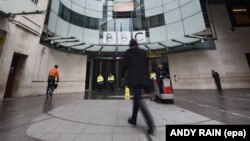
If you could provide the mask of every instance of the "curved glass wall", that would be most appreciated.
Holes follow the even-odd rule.
[[[156,15],[154,16],[148,17],[149,23],[149,27],[152,28],[161,26],[165,25],[165,21],[164,14],[158,14],[160,15]]]
[[[70,42],[68,39],[57,41],[57,49],[64,49],[67,51],[72,51],[84,53],[93,52],[124,52],[128,47],[128,42],[121,43],[122,40],[137,37],[141,40],[140,44],[140,48],[151,51],[160,50],[169,52],[182,51],[199,48],[203,49],[210,48],[210,49],[214,48],[213,41],[208,39],[208,37],[213,37],[214,34],[212,30],[208,31],[207,29],[211,28],[210,15],[207,11],[203,13],[202,10],[207,10],[206,0],[125,0],[104,0],[100,1],[86,0],[53,0],[50,11],[50,18],[48,24],[48,28],[51,32],[60,37],[75,37],[76,42]],[[107,42],[104,40],[116,40],[113,42]],[[97,1],[99,6],[94,6]],[[204,22],[204,18],[207,22]]]
[[[136,0],[133,2],[134,6],[134,10],[130,12],[119,14],[119,12],[114,12],[114,2],[127,2],[123,0],[107,0],[104,4],[104,11],[103,16],[104,18],[101,23],[101,27],[102,31],[115,31],[119,32],[126,31],[136,31],[145,30],[148,37],[149,28],[152,27],[156,27],[165,25],[164,14],[161,14],[149,17],[145,17],[144,1],[142,0]],[[128,2],[131,0],[126,1]]]
[[[99,19],[90,17],[83,15],[80,14],[71,10],[65,6],[61,3],[60,3],[58,15],[59,17],[70,23],[81,27],[93,29],[99,29]]]

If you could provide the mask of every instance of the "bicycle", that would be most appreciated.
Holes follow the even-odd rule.
[[[52,96],[55,89],[57,88],[58,84],[56,81],[53,86],[53,84],[49,87],[47,96]]]

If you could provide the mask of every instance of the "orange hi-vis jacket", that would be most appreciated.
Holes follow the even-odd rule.
[[[58,81],[59,79],[59,73],[58,69],[54,68],[52,68],[49,72],[49,76],[56,77],[57,77]]]

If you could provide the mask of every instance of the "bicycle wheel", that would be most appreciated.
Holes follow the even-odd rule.
[[[50,96],[54,95],[53,94],[54,88],[52,88],[54,87],[50,88]]]
[[[48,92],[47,96],[51,96],[53,92],[51,86],[48,91]]]

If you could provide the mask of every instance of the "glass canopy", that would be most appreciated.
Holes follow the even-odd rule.
[[[206,4],[202,3],[198,0],[116,0],[107,0],[99,1],[103,6],[101,10],[102,12],[102,18],[98,18],[99,28],[91,28],[94,30],[89,30],[87,25],[91,25],[91,19],[96,21],[99,16],[90,15],[86,15],[86,12],[78,12],[88,9],[87,5],[90,0],[81,0],[86,2],[84,6],[81,6],[82,10],[75,11],[74,6],[80,4],[74,3],[80,0],[72,1],[71,7],[66,5],[66,4],[58,0],[53,0],[51,7],[52,11],[58,11],[57,7],[59,7],[59,12],[54,14],[54,16],[50,15],[50,19],[48,29],[54,33],[55,37],[45,38],[43,42],[52,41],[55,43],[48,45],[57,49],[80,53],[118,53],[126,51],[128,48],[128,41],[132,38],[136,38],[139,43],[139,47],[145,50],[151,51],[158,50],[163,50],[168,52],[172,52],[197,48],[214,48],[213,40],[214,38],[214,32],[209,22],[209,17],[204,16],[202,10],[207,10]],[[123,4],[127,6],[124,8],[120,8]],[[64,12],[60,7],[66,7]],[[57,18],[59,20],[51,19],[53,18]],[[85,16],[84,20],[80,19]],[[62,19],[60,17],[67,17]]]

